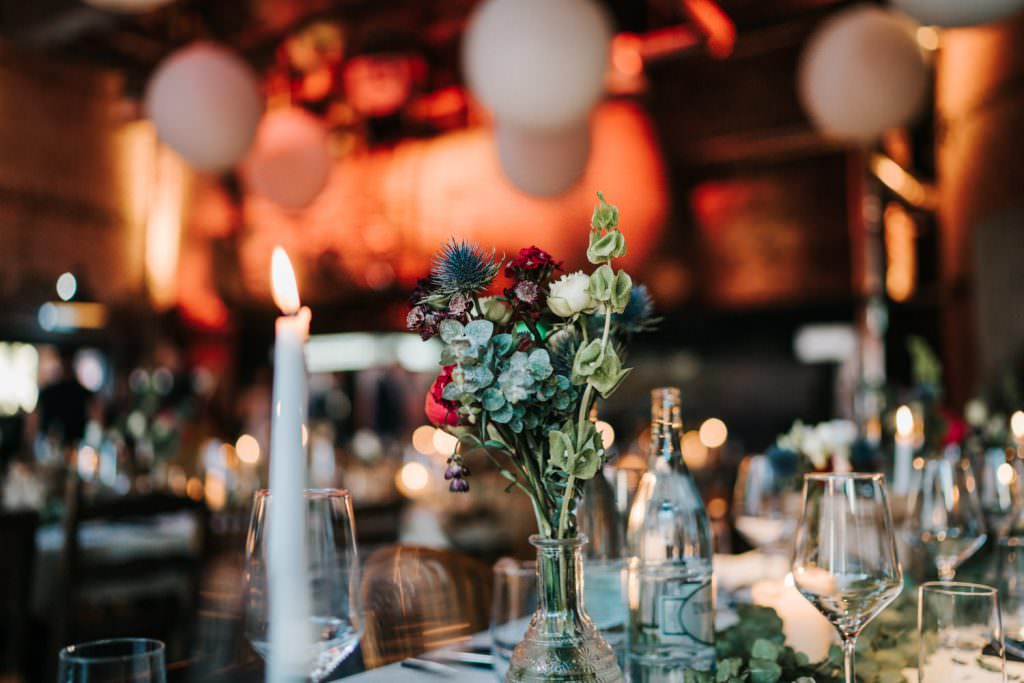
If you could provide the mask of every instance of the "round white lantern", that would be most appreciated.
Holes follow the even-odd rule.
[[[256,75],[245,62],[229,50],[211,43],[198,42],[173,53],[159,65],[148,84],[145,99],[146,113],[153,122],[160,139],[198,170],[223,171],[235,165],[243,156],[251,143],[263,110],[263,100]]]
[[[541,197],[557,196],[572,188],[582,176],[586,167],[590,150],[590,126],[586,122],[576,127],[560,131],[530,131],[499,125],[494,129],[500,165],[507,179],[517,188],[530,195]]]
[[[914,27],[900,17],[874,6],[860,5],[842,11],[825,21],[810,39],[803,52],[798,75],[799,94],[805,109],[815,124],[827,134],[847,140],[865,142],[875,139],[888,129],[909,123],[921,111],[928,88],[929,69],[914,36]]]
[[[610,23],[603,9],[592,0],[486,0],[473,15],[464,39],[463,52],[464,71],[471,90],[504,125],[533,130],[559,130],[582,123],[602,95],[611,34]]]
[[[995,22],[1005,19],[1024,9],[1024,0],[893,0],[893,5],[923,24],[950,27],[970,26]]]
[[[302,109],[286,108],[268,112],[259,125],[254,142],[242,166],[243,175],[249,188],[280,205],[289,208],[302,208],[317,196],[326,184],[331,166],[326,131],[320,121]]]

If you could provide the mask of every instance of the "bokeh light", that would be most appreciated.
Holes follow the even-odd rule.
[[[56,285],[56,291],[61,300],[68,301],[74,297],[77,291],[77,280],[73,274],[69,272],[64,272],[57,278]]]
[[[250,434],[243,434],[236,439],[235,447],[239,460],[247,464],[254,464],[258,462],[260,458],[260,447],[256,438]]]
[[[432,441],[436,452],[445,456],[451,455],[455,450],[458,443],[458,439],[450,434],[441,429],[436,429]]]
[[[414,449],[418,452],[424,455],[431,455],[435,453],[434,442],[434,438],[435,428],[429,425],[422,425],[413,431],[411,440]]]
[[[699,437],[702,444],[710,449],[721,447],[726,442],[728,435],[728,430],[726,425],[721,419],[715,418],[709,418],[702,423],[699,432]]]

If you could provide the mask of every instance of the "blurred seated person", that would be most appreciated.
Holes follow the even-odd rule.
[[[75,352],[71,349],[60,349],[60,371],[56,380],[40,390],[36,411],[38,415],[38,433],[44,436],[55,436],[62,447],[77,446],[84,436],[94,395],[78,381],[74,368]]]

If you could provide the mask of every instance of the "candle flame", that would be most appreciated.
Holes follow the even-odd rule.
[[[1010,421],[1011,430],[1015,438],[1019,440],[1024,440],[1024,411],[1017,410],[1019,411],[1014,412]]]
[[[906,405],[901,405],[896,412],[896,429],[898,434],[905,437],[911,435],[914,430],[914,418],[910,407]]]
[[[275,303],[282,312],[287,315],[294,315],[299,309],[301,305],[295,274],[290,260],[287,254],[280,245],[273,249],[271,269],[272,292]]]

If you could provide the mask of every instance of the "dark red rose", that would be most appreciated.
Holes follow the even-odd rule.
[[[425,412],[429,421],[436,426],[457,426],[460,422],[460,417],[458,413],[458,403],[443,398],[444,389],[452,380],[452,372],[455,366],[446,366],[435,380],[427,394],[425,404]]]
[[[521,249],[518,257],[509,263],[506,267],[505,273],[507,277],[518,280],[526,278],[533,274],[537,274],[536,280],[546,279],[553,270],[560,270],[562,264],[558,262],[547,252],[534,246]]]
[[[939,409],[946,422],[946,431],[943,437],[943,446],[962,443],[967,436],[969,427],[966,422],[957,414],[945,408]]]

